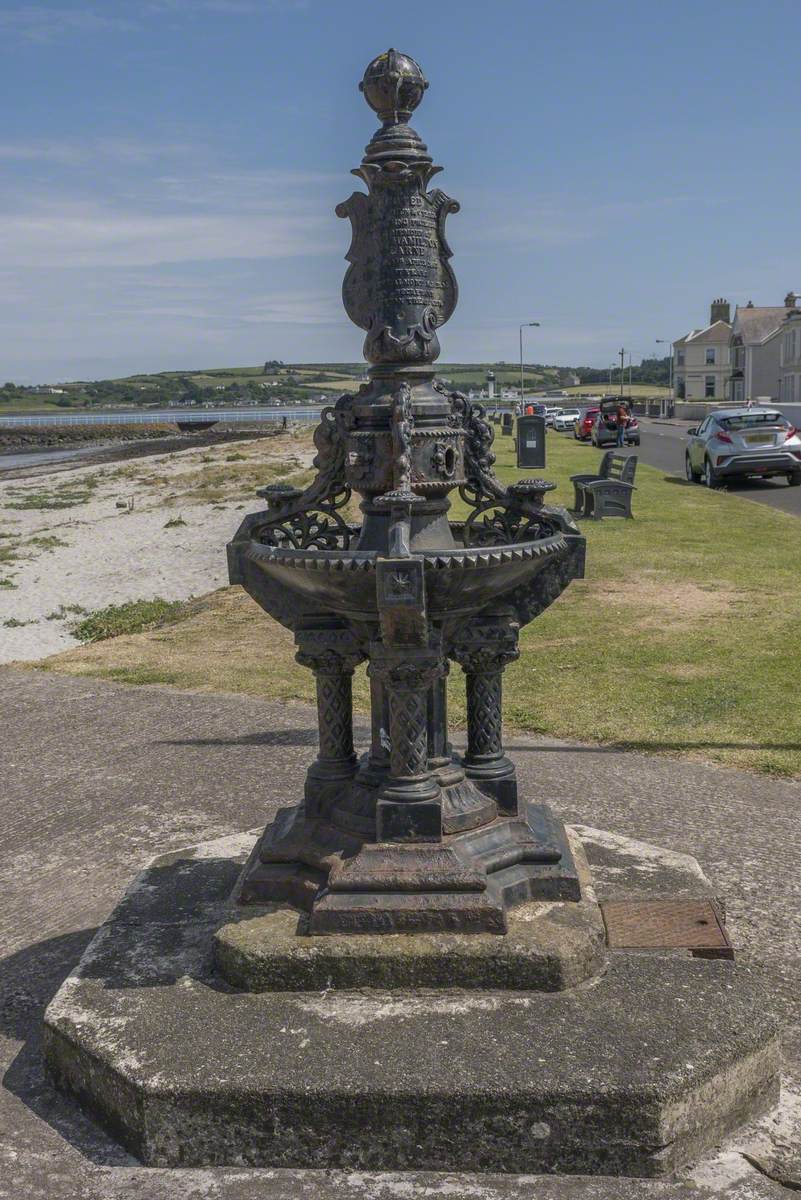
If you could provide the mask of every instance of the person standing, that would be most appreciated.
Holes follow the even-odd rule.
[[[629,416],[625,405],[621,402],[618,406],[617,411],[617,446],[621,447],[625,446],[626,429],[628,424]]]

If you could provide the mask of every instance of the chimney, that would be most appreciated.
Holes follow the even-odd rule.
[[[785,296],[784,305],[787,308],[795,308],[800,295],[796,293],[792,291]]]
[[[726,322],[727,324],[731,324],[730,309],[730,305],[728,301],[722,298],[718,298],[713,301],[711,305],[710,316],[710,324],[720,321]]]

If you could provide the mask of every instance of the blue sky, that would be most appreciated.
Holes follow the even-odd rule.
[[[339,294],[350,230],[332,211],[359,184],[349,174],[376,126],[356,87],[367,61],[392,44],[418,59],[431,84],[414,123],[445,172],[436,181],[463,205],[448,225],[462,299],[441,335],[443,361],[517,359],[517,324],[540,319],[527,341],[527,360],[606,366],[622,344],[639,357],[704,320],[713,296],[773,305],[801,284],[801,169],[798,76],[801,12],[794,0],[726,0],[542,3],[519,0],[403,0],[392,5],[365,0],[59,0],[38,4],[0,2],[0,377],[27,382],[255,362],[268,358],[323,361],[360,358],[362,335],[346,320]]]

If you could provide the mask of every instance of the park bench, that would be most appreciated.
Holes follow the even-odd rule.
[[[604,454],[598,474],[577,474],[570,477],[574,487],[574,500],[573,511],[584,517],[602,518],[606,516],[619,516],[632,518],[631,501],[637,464],[637,456],[617,454],[610,450]]]

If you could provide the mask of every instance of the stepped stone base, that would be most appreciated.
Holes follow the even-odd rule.
[[[577,836],[564,846],[571,863],[576,893],[586,897],[579,901],[530,901],[505,912],[508,934],[442,932],[333,934],[310,935],[310,915],[282,905],[231,905],[230,920],[214,936],[214,959],[220,975],[235,988],[250,991],[324,991],[329,989],[470,988],[556,991],[575,986],[598,974],[605,964],[605,931],[600,909],[592,894],[590,871]],[[236,897],[251,876],[256,847],[233,893]],[[365,897],[377,904],[381,897]]]
[[[231,918],[229,896],[254,839],[225,839],[158,859],[140,878],[101,930],[45,1014],[45,1049],[49,1069],[60,1086],[78,1098],[128,1149],[149,1165],[183,1167],[236,1165],[374,1170],[410,1169],[657,1176],[669,1172],[775,1102],[778,1090],[778,1039],[757,979],[745,968],[673,954],[611,953],[603,976],[560,992],[480,989],[234,992],[213,969],[212,938]]]

